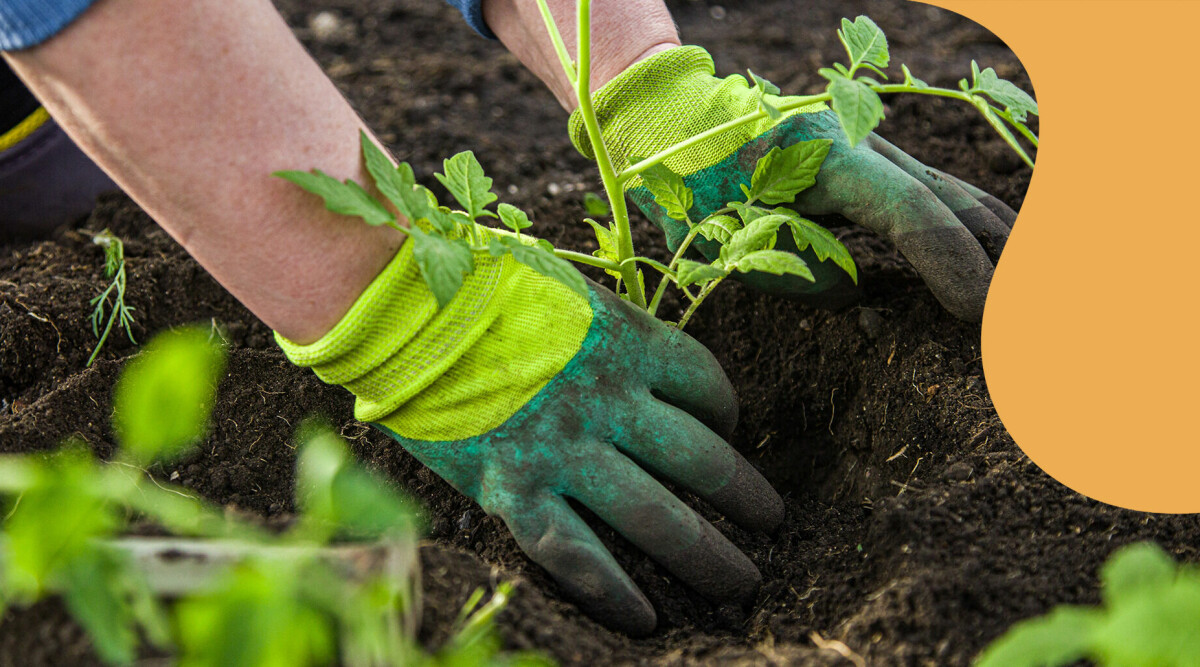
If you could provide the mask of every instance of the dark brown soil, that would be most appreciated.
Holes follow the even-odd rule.
[[[560,598],[556,586],[523,556],[504,528],[389,441],[352,419],[350,395],[285,362],[266,329],[217,285],[133,204],[120,195],[106,199],[83,229],[111,228],[127,242],[130,301],[137,309],[139,341],[166,327],[201,321],[231,343],[231,357],[209,439],[189,460],[157,472],[220,502],[280,521],[292,510],[293,428],[309,414],[331,419],[364,457],[428,507],[431,543],[424,549],[426,604],[422,637],[435,646],[473,587],[515,579],[519,592],[499,622],[507,646],[544,650],[566,664],[841,663],[844,659],[817,644],[836,639],[874,665],[963,665],[1010,624],[1064,602],[1096,602],[1096,570],[1114,548],[1150,538],[1185,560],[1200,560],[1200,522],[1196,518],[1135,513],[1091,501],[1049,479],[1017,449],[992,408],[980,362],[980,329],[947,316],[907,264],[881,241],[844,223],[834,227],[858,258],[866,297],[859,307],[828,313],[778,301],[732,286],[715,296],[690,329],[719,358],[741,396],[743,419],[733,441],[786,496],[788,518],[777,536],[748,535],[700,508],[754,559],[766,578],[757,600],[747,609],[714,608],[603,527],[599,531],[660,612],[660,630],[651,638],[634,641],[602,629]],[[592,249],[591,231],[581,224],[583,192],[600,190],[592,169],[566,140],[565,115],[535,79],[498,45],[475,37],[442,3],[431,0],[278,0],[278,4],[317,59],[381,138],[428,180],[444,156],[472,148],[496,180],[496,191],[532,213],[542,235],[565,247]],[[114,335],[93,368],[83,367],[94,341],[86,320],[88,299],[101,287],[101,251],[78,232],[66,231],[53,240],[0,247],[0,451],[44,450],[75,434],[104,455],[113,448],[108,419],[113,379],[135,346]],[[789,91],[814,91],[822,85],[813,72],[841,54],[834,31],[840,17],[869,13],[889,34],[894,59],[930,83],[953,86],[974,59],[1029,89],[1025,73],[1011,52],[988,32],[948,12],[909,2],[757,0],[722,5],[699,1],[671,3],[685,41],[709,47],[722,74],[753,69]],[[892,99],[883,135],[918,158],[966,179],[1019,208],[1031,175],[970,110],[938,99]],[[79,664],[92,661],[85,638],[53,600],[6,616],[0,628],[0,665]],[[306,27],[311,14],[334,10],[344,28],[320,43]],[[644,248],[655,243],[654,230],[640,218],[636,235]]]

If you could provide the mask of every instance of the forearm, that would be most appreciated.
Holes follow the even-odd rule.
[[[324,210],[315,198],[271,174],[275,170],[317,167],[337,178],[369,182],[359,156],[357,136],[364,124],[295,39],[268,0],[195,0],[185,3],[154,0],[101,0],[61,33],[32,49],[5,54],[15,69],[74,140],[217,279],[264,322],[295,342],[311,342],[333,326],[395,253],[404,235],[386,227],[372,228]]]
[[[592,55],[591,90],[595,91],[629,66],[655,53],[680,44],[679,36],[669,12],[661,0],[595,0],[591,13]],[[524,65],[544,82],[567,111],[573,111],[578,103],[557,56],[535,0],[483,0],[483,13],[488,25],[500,40]],[[546,0],[572,58],[576,58],[576,0]]]

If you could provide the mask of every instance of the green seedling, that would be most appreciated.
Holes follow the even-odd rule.
[[[1178,565],[1159,547],[1151,543],[1138,543],[1121,549],[1113,554],[1100,572],[1102,605],[1098,607],[1059,606],[1046,615],[1018,623],[983,652],[977,662],[977,667],[1050,667],[1088,660],[1103,666],[1175,666],[1200,665],[1200,569],[1193,565]]]
[[[596,232],[599,249],[590,255],[561,248],[521,235],[532,223],[524,211],[503,202],[493,211],[486,208],[498,199],[474,154],[467,150],[445,161],[445,173],[435,175],[462,207],[460,211],[442,207],[428,189],[416,183],[411,166],[404,162],[395,168],[384,152],[362,134],[362,153],[376,188],[411,225],[404,229],[390,209],[354,181],[341,182],[318,171],[281,171],[276,174],[323,198],[329,210],[359,217],[371,225],[389,224],[414,236],[414,254],[423,277],[441,306],[454,297],[479,254],[506,255],[586,295],[586,282],[564,259],[600,268],[616,280],[615,292],[656,316],[667,287],[675,284],[687,304],[676,326],[681,330],[716,287],[732,273],[763,272],[815,280],[810,267],[795,254],[774,250],[779,230],[786,227],[800,251],[811,247],[820,261],[832,261],[857,281],[857,271],[849,252],[830,231],[777,204],[794,203],[796,195],[813,185],[832,142],[819,139],[772,150],[757,163],[750,183],[741,186],[745,200],[731,203],[699,221],[689,217],[694,195],[679,176],[664,166],[664,160],[680,151],[743,124],[821,102],[830,103],[851,145],[855,145],[875,129],[885,114],[880,94],[912,93],[950,97],[972,104],[1029,166],[1034,163],[1011,132],[1015,130],[1036,148],[1038,139],[1025,125],[1028,115],[1037,113],[1036,101],[1016,86],[972,62],[972,79],[960,81],[960,91],[934,87],[914,77],[905,65],[903,83],[882,84],[869,73],[885,80],[890,58],[885,34],[867,16],[843,20],[838,34],[850,62],[819,70],[829,83],[824,93],[779,101],[780,88],[749,71],[760,97],[758,110],[702,133],[648,157],[631,159],[631,166],[618,173],[603,142],[590,96],[590,0],[577,1],[578,62],[571,60],[545,0],[537,2],[567,78],[574,87],[608,202],[590,193],[583,200],[590,217],[613,216],[609,225],[586,219]],[[687,223],[689,232],[668,264],[635,254],[623,187],[638,176],[670,217]],[[697,236],[721,245],[718,258],[706,263],[687,257]],[[653,296],[647,297],[643,266],[662,274]],[[509,230],[484,232],[480,219],[496,218]]]
[[[461,206],[458,211],[440,205],[432,191],[416,182],[411,165],[403,162],[394,167],[387,155],[362,132],[360,138],[365,163],[377,189],[410,224],[402,228],[393,212],[360,185],[350,180],[340,182],[316,169],[311,172],[283,171],[274,173],[323,198],[328,210],[362,218],[369,225],[389,225],[411,235],[414,243],[413,253],[423,278],[441,307],[449,302],[461,286],[465,275],[474,272],[476,255],[487,254],[497,258],[508,255],[538,272],[558,280],[585,297],[588,291],[584,279],[569,262],[557,256],[551,244],[521,234],[533,224],[526,213],[514,206],[501,203],[495,211],[486,208],[498,199],[491,191],[492,179],[487,177],[472,151],[462,152],[444,161],[444,173],[434,174]],[[506,229],[486,228],[478,222],[483,218],[497,219]]]
[[[501,654],[491,620],[512,592],[499,586],[490,602],[471,614],[483,595],[471,600],[459,630],[440,654],[429,655],[414,638],[420,596],[417,586],[416,510],[385,480],[355,461],[345,443],[327,427],[305,427],[299,435],[296,501],[299,517],[288,530],[277,534],[229,514],[189,491],[149,477],[145,467],[183,457],[205,434],[224,361],[223,348],[211,343],[206,330],[187,328],[157,336],[124,370],[115,389],[114,429],[120,444],[109,462],[98,461],[82,443],[69,443],[53,455],[0,455],[0,495],[8,501],[0,542],[0,604],[27,605],[52,594],[61,596],[105,663],[131,664],[143,642],[172,653],[179,664],[194,667],[300,666],[336,663],[352,666],[403,665],[538,664],[529,656]],[[133,518],[141,516],[180,538],[119,538]]]
[[[92,236],[92,241],[103,248],[105,256],[104,277],[111,282],[95,297],[89,303],[93,308],[90,318],[93,334],[98,338],[98,342],[85,365],[90,366],[95,360],[104,344],[115,322],[119,322],[131,342],[136,344],[132,330],[134,319],[131,313],[135,309],[125,304],[126,282],[126,274],[123,241],[106,229]],[[102,332],[100,328],[101,321],[105,323]],[[106,309],[109,315],[105,322]]]

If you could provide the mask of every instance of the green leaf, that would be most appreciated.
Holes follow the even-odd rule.
[[[611,209],[608,202],[593,192],[585,192],[583,199],[584,206],[588,215],[592,216],[601,217],[607,216],[611,214]]]
[[[317,566],[308,559],[272,559],[271,561],[253,560],[238,565],[212,589],[188,596],[176,603],[176,614],[179,642],[179,666],[186,667],[321,665],[333,663],[337,655],[336,617],[327,610],[314,608],[312,588],[326,589],[325,577],[313,576]],[[329,575],[330,582],[337,582],[336,576]]]
[[[123,450],[144,466],[155,460],[170,460],[203,437],[224,366],[224,350],[209,340],[209,333],[198,328],[190,327],[159,334],[145,346],[142,353],[126,364],[115,388],[113,422]]]
[[[551,252],[538,245],[529,246],[512,237],[501,237],[492,241],[492,245],[499,243],[506,247],[516,261],[529,267],[535,271],[562,283],[584,298],[588,298],[589,294],[586,281],[572,263],[555,255]]]
[[[759,108],[766,113],[770,120],[776,121],[783,115],[774,102],[766,98],[767,95],[778,96],[781,92],[779,88],[772,83],[757,75],[751,70],[747,70],[748,74],[755,84],[755,92],[757,93]]]
[[[463,283],[463,275],[474,272],[474,259],[469,245],[461,239],[450,240],[438,235],[427,233],[414,226],[409,230],[414,242],[413,254],[424,279],[437,301],[439,308],[443,307],[451,301]]]
[[[838,33],[839,38],[846,49],[851,62],[850,68],[851,72],[864,63],[874,65],[881,68],[886,68],[890,60],[887,41],[883,32],[869,17],[860,15],[852,23],[848,19],[842,18],[842,26]]]
[[[902,64],[901,66],[905,79],[904,84],[919,89],[925,89],[929,88],[928,84],[921,80],[914,77],[906,65]]]
[[[1117,666],[1132,665],[1150,665],[1195,666],[1200,655],[1200,632],[1196,632],[1200,615],[1200,578],[1185,576],[1176,576],[1173,582],[1164,586],[1130,591],[1123,596],[1119,605],[1110,606],[1105,623],[1093,633],[1092,653],[1099,664]]]
[[[769,210],[761,207],[755,206],[741,202],[729,202],[727,206],[734,209],[738,214],[744,224],[751,222],[756,219],[764,216],[770,214]]]
[[[843,78],[836,78],[830,81],[828,90],[832,96],[832,105],[840,120],[844,131],[851,145],[855,145],[873,131],[884,117],[883,105],[878,95],[867,84]]]
[[[815,282],[814,276],[806,263],[799,257],[792,253],[775,250],[761,250],[747,254],[737,261],[735,267],[739,272],[746,273],[756,271],[779,275],[796,275]]]
[[[684,259],[680,259],[676,267],[677,271],[676,278],[680,287],[686,287],[693,284],[705,282],[710,280],[727,276],[730,271],[708,264]]]
[[[668,216],[673,219],[683,221],[688,219],[688,212],[691,208],[693,203],[693,191],[685,185],[682,178],[663,165],[659,164],[651,167],[641,173],[643,183],[653,195],[657,204],[665,209]],[[632,162],[640,161],[635,158]]]
[[[733,233],[728,243],[722,246],[720,252],[720,260],[723,267],[733,267],[743,257],[749,253],[773,248],[775,244],[777,231],[780,226],[787,223],[787,217],[782,215],[767,215],[753,220],[743,228]]]
[[[328,210],[341,214],[361,217],[368,224],[375,226],[395,222],[394,215],[356,183],[350,179],[340,182],[317,169],[311,172],[295,171],[276,171],[273,175],[289,181],[309,192],[322,197]]]
[[[514,231],[519,232],[532,226],[532,223],[525,212],[517,207],[506,203],[500,203],[498,207],[499,216],[503,224]]]
[[[1095,632],[1100,624],[1102,615],[1096,611],[1064,606],[1056,609],[1047,615],[1018,623],[997,640],[987,647],[974,667],[1044,667],[1068,664],[1088,656]]]
[[[465,151],[443,161],[444,174],[438,173],[436,177],[456,199],[466,212],[473,220],[483,216],[497,217],[493,213],[484,209],[487,205],[499,198],[490,191],[494,180],[485,175],[483,169],[471,151]]]
[[[595,257],[610,260],[614,262],[618,261],[617,236],[615,226],[611,224],[608,228],[589,218],[584,221],[593,227],[600,248],[592,253]],[[621,274],[616,271],[605,269],[605,272],[613,278],[620,278]]]
[[[91,548],[91,539],[111,534],[119,524],[113,508],[103,501],[96,486],[98,475],[94,458],[81,443],[68,446],[54,456],[34,464],[33,480],[9,512],[4,525],[5,545],[3,597],[6,601],[31,602],[39,598],[48,588],[53,589],[74,558]]]
[[[1032,97],[1016,85],[1006,80],[999,78],[994,69],[990,68],[979,71],[976,63],[972,60],[972,66],[974,77],[970,92],[989,96],[998,103],[1004,106],[1014,120],[1022,123],[1026,121],[1028,114],[1038,115],[1038,105]]]
[[[803,250],[811,246],[820,261],[831,259],[838,266],[848,273],[857,285],[857,272],[855,263],[847,248],[829,230],[818,224],[802,217],[791,209],[777,208],[773,213],[787,216],[793,238],[798,250]]]
[[[361,538],[375,538],[389,534],[410,534],[415,530],[416,514],[410,502],[402,496],[387,482],[362,466],[354,459],[344,441],[326,426],[310,427],[302,436],[297,466],[296,500],[306,519],[328,525],[340,535]]]
[[[135,621],[127,599],[122,594],[125,587],[122,578],[140,576],[124,565],[117,555],[93,546],[73,558],[61,574],[60,583],[65,602],[72,615],[88,633],[100,657],[108,663],[129,664],[137,657],[138,638]]]
[[[1172,558],[1158,546],[1149,542],[1142,542],[1124,547],[1113,554],[1101,569],[1102,594],[1105,602],[1110,608],[1117,606],[1140,594],[1170,586],[1176,579],[1176,566]]]
[[[759,200],[768,204],[775,204],[793,202],[796,195],[814,184],[821,165],[829,152],[833,141],[826,139],[815,139],[794,144],[786,148],[773,147],[758,163],[752,176],[748,199],[752,201]]]
[[[737,219],[727,215],[716,215],[708,218],[699,224],[698,234],[709,240],[715,240],[721,244],[728,243],[734,232],[742,228],[743,224]]]

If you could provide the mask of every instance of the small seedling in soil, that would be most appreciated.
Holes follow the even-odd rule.
[[[484,595],[481,590],[464,610],[460,631],[439,654],[430,655],[414,640],[419,603],[415,510],[384,480],[355,461],[344,442],[328,428],[306,427],[299,436],[296,500],[298,519],[278,535],[230,514],[185,490],[149,477],[146,467],[181,459],[204,436],[224,363],[223,349],[211,343],[206,331],[196,328],[160,334],[126,365],[115,391],[114,429],[121,444],[108,462],[98,461],[83,443],[68,443],[53,455],[0,455],[0,494],[10,500],[0,538],[0,603],[23,606],[56,594],[89,635],[100,658],[111,664],[129,664],[138,657],[141,642],[174,654],[180,665],[199,667],[301,666],[322,664],[371,665],[544,664],[522,655],[502,656],[490,620],[512,593],[509,587],[499,587],[491,601],[472,612]],[[146,518],[179,538],[120,538],[135,516]]]
[[[89,303],[93,308],[90,318],[93,334],[98,338],[98,342],[87,362],[88,367],[94,362],[105,342],[115,322],[119,322],[131,343],[136,344],[131,327],[135,319],[131,314],[134,308],[126,305],[125,301],[126,285],[126,274],[123,241],[106,229],[92,236],[92,241],[103,248],[105,257],[104,277],[111,282]],[[105,321],[106,308],[109,315]],[[101,322],[105,322],[101,332]]]
[[[406,230],[388,208],[354,181],[340,182],[318,170],[275,172],[280,176],[323,198],[329,210],[361,218],[369,224],[393,226],[414,236],[414,255],[425,281],[441,306],[453,298],[481,252],[498,257],[506,254],[586,296],[586,283],[564,259],[601,268],[616,280],[615,293],[656,316],[667,286],[676,285],[687,305],[676,326],[681,330],[716,287],[732,273],[762,272],[816,280],[806,262],[793,253],[774,250],[779,230],[786,226],[799,250],[811,248],[820,261],[831,261],[857,282],[857,271],[850,253],[831,232],[780,204],[794,203],[796,195],[813,185],[832,142],[823,138],[771,150],[757,164],[750,182],[740,184],[744,197],[697,221],[690,217],[694,193],[663,162],[675,153],[748,122],[768,117],[776,120],[789,110],[822,102],[830,103],[851,146],[868,136],[885,116],[880,94],[904,92],[957,98],[975,106],[1028,165],[1034,164],[1011,131],[1015,130],[1036,148],[1038,139],[1025,125],[1028,115],[1037,113],[1036,101],[1016,86],[972,62],[972,81],[962,80],[958,90],[933,87],[916,78],[902,64],[903,83],[885,85],[862,70],[886,80],[890,57],[885,35],[867,16],[843,20],[838,34],[850,62],[819,70],[829,82],[825,93],[779,101],[779,88],[750,71],[760,100],[757,110],[644,158],[630,158],[631,166],[618,173],[604,144],[590,97],[590,0],[578,0],[578,63],[572,61],[544,0],[539,0],[539,7],[566,74],[574,88],[608,200],[585,195],[584,204],[591,217],[613,216],[606,226],[589,217],[600,248],[591,255],[552,247],[548,242],[521,235],[532,223],[525,211],[501,202],[495,212],[485,208],[498,199],[472,151],[463,152],[445,161],[445,174],[434,174],[463,208],[455,211],[439,205],[431,191],[415,182],[413,169],[405,162],[396,167],[364,133],[361,137],[363,156],[377,190],[411,223]],[[635,254],[623,187],[638,176],[669,217],[685,223],[689,231],[668,264]],[[709,263],[688,256],[697,236],[720,245],[719,255]],[[654,294],[647,299],[643,267],[650,267],[662,275]],[[483,229],[480,219],[497,218],[509,231]]]
[[[1098,607],[1059,606],[1046,615],[1019,623],[987,648],[976,663],[977,667],[1051,667],[1089,660],[1101,666],[1179,666],[1200,664],[1200,569],[1193,565],[1178,565],[1159,547],[1151,543],[1139,543],[1117,550],[1100,572],[1102,605]]]

